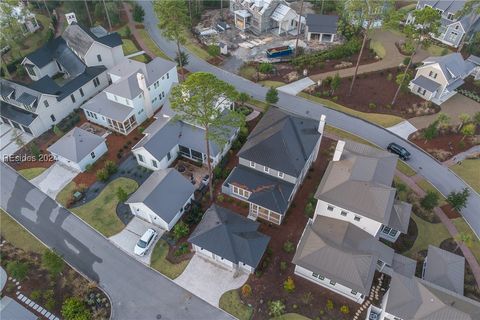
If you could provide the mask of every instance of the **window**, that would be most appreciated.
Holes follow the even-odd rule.
[[[167,79],[169,79],[169,73],[167,73],[166,76]]]
[[[238,186],[233,186],[233,193],[240,196],[244,198],[248,198],[250,196],[250,192],[241,188],[236,187]]]
[[[264,172],[269,173],[269,168],[265,166],[264,167]]]
[[[278,177],[283,178],[284,177],[284,173],[279,171],[278,173]]]
[[[431,77],[435,79],[436,79],[437,75],[437,73],[432,71],[429,72],[429,77]]]
[[[318,278],[319,275],[315,273],[312,273],[312,276]]]
[[[329,211],[333,211],[334,209],[334,207],[329,205],[328,207],[327,205],[327,210]]]
[[[351,294],[356,295],[357,293],[357,291],[353,290],[351,290]]]
[[[76,102],[74,94],[71,94],[70,96],[73,103],[75,103]]]
[[[167,160],[169,161],[171,159],[171,155],[169,151],[167,154]]]
[[[324,280],[325,278],[323,276],[319,275],[318,277],[320,280]]]
[[[252,161],[250,161],[250,167],[255,168],[255,163]]]
[[[100,54],[98,54],[97,57],[98,62],[101,62],[102,60],[102,58]]]
[[[36,76],[36,74],[34,70],[34,66],[29,64],[25,64],[25,67],[28,73],[32,76]]]
[[[422,95],[425,95],[426,91],[426,90],[420,87],[418,87],[417,92],[418,93]]]
[[[389,233],[391,230],[391,228],[386,226],[384,226],[382,232],[386,234],[390,234]]]
[[[347,216],[347,212],[342,210],[341,213],[342,216]]]
[[[457,24],[455,27],[456,31],[457,30],[459,29],[459,25]]]
[[[82,88],[79,89],[79,91],[82,98],[84,96],[84,92]]]
[[[138,155],[138,159],[140,162],[144,162],[144,159],[142,155],[138,154],[137,157]]]
[[[452,21],[453,19],[454,21],[454,14],[450,13],[449,14],[448,12],[447,19]]]
[[[330,283],[332,286],[335,286],[336,282],[335,282],[331,280]]]
[[[49,104],[47,100],[44,100],[44,105],[47,109],[49,106]]]
[[[50,116],[52,121],[55,122],[56,120],[55,116],[53,114]]]
[[[95,87],[99,86],[100,83],[98,77],[94,79],[93,78],[93,82]]]
[[[152,160],[152,163],[153,167],[158,168],[157,162],[154,160]]]
[[[92,159],[95,159],[96,156],[94,152],[90,152],[92,153],[90,154]]]
[[[355,216],[354,219],[356,221],[360,221],[361,218],[359,216]]]

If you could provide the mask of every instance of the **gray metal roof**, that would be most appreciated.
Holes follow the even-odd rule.
[[[177,213],[185,204],[195,191],[195,187],[186,178],[173,168],[154,171],[147,179],[129,198],[125,203],[142,203],[148,207],[164,221],[170,223]]]
[[[371,287],[378,259],[392,266],[394,251],[365,231],[348,222],[324,216],[316,216],[314,221],[308,223],[300,241],[293,259],[293,263],[348,287],[367,296]]]
[[[26,110],[17,107],[0,100],[0,115],[13,121],[17,123],[25,126],[29,126],[37,117],[37,115]]]
[[[470,55],[467,59],[469,61],[477,65],[478,66],[480,66],[480,57],[474,55]]]
[[[20,103],[26,102],[30,102],[34,98],[34,102],[32,106],[33,112],[35,112],[38,101],[41,95],[41,93],[36,90],[30,85],[20,83],[2,78],[0,78],[0,83],[1,93],[2,97],[9,97],[9,99],[14,100]]]
[[[25,105],[31,105],[36,101],[38,97],[30,94],[26,92],[24,92],[15,100],[18,102]]]
[[[202,220],[195,229],[188,241],[221,257],[235,263],[243,262],[252,267],[257,267],[265,251],[270,240],[269,237],[257,231],[260,225],[258,222],[253,221],[227,209],[213,204],[205,213]]]
[[[240,165],[235,167],[227,178],[224,183],[225,185],[230,184],[238,186],[251,192],[251,194],[248,201],[281,214],[285,214],[288,208],[288,200],[294,189],[294,184],[285,181],[244,166]]]
[[[276,107],[270,107],[248,137],[247,141],[238,153],[239,157],[243,158],[268,167],[296,177],[300,174],[304,167],[307,160],[313,151],[320,137],[318,130],[319,121],[305,118],[286,112]]]
[[[387,293],[388,295],[384,310],[388,313],[403,319],[420,320],[472,320],[480,318],[480,303],[428,282],[415,277],[407,277],[398,273],[394,273],[391,278],[390,287]]]
[[[392,268],[394,272],[398,273],[407,277],[412,277],[415,275],[416,269],[417,261],[409,258],[403,255],[395,253],[393,257],[393,261]]]
[[[349,140],[346,144],[340,161],[331,161],[328,166],[324,174],[320,184],[315,194],[315,198],[322,200],[350,211],[358,213],[381,223],[386,224],[390,221],[396,190],[391,187],[397,163],[397,156],[379,149],[350,141]]]
[[[425,269],[423,279],[449,290],[453,291],[463,296],[464,288],[465,257],[463,257],[431,245],[429,245],[428,250]]]
[[[105,138],[102,137],[77,127],[76,127],[67,133],[51,146],[46,149],[53,154],[61,156],[67,159],[77,163],[83,159],[87,156],[89,156],[92,151],[101,144],[105,142]]]
[[[423,66],[426,66],[438,63],[438,64],[446,78],[449,84],[456,80],[458,77],[463,78],[467,76],[472,70],[471,65],[467,64],[460,53],[456,52],[443,56],[438,56],[430,57],[424,60],[423,61]]]
[[[122,122],[129,118],[130,114],[133,112],[133,108],[117,102],[108,99],[105,92],[100,92],[100,93],[83,105],[81,107],[82,109],[91,111],[105,116],[109,118],[117,121]]]
[[[412,83],[428,91],[433,93],[434,92],[442,85],[422,75],[421,75],[411,81],[413,82]]]
[[[462,9],[467,1],[465,0],[425,0],[423,1],[419,1],[419,4],[423,7],[424,5],[428,5],[436,9],[439,9],[443,11],[448,12],[455,14],[457,12]]]
[[[327,15],[317,14],[306,14],[306,23],[309,32],[319,33],[332,34],[336,34],[337,32],[338,20],[338,16]]]
[[[62,36],[67,42],[70,47],[78,54],[83,57],[87,52],[94,42],[98,42],[103,44],[109,47],[115,47],[121,45],[123,43],[119,34],[115,32],[101,37],[98,37],[88,29],[81,25],[76,23],[73,23],[67,27],[63,33]]]
[[[5,295],[0,301],[0,318],[3,320],[37,320],[38,317],[19,303],[13,299]]]
[[[400,200],[395,200],[392,209],[388,223],[386,225],[394,229],[406,234],[408,230],[409,223],[411,214],[412,205],[406,202],[398,201]]]

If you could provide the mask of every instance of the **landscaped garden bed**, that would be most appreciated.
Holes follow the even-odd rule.
[[[2,226],[1,235],[2,245],[0,250],[1,256],[1,265],[7,271],[7,275],[19,281],[20,289],[11,280],[7,281],[6,288],[4,294],[14,299],[17,297],[16,292],[18,291],[57,316],[66,318],[67,303],[70,305],[69,311],[77,311],[82,317],[76,319],[108,319],[110,315],[110,302],[105,294],[97,287],[96,283],[87,280],[69,266],[59,257],[45,247],[6,214],[1,212]],[[39,313],[29,308],[34,313],[40,317]]]
[[[398,85],[395,80],[397,76],[402,75],[403,69],[393,68],[380,71],[358,75],[351,96],[349,92],[352,77],[339,79],[336,84],[334,78],[327,79],[323,81],[322,85],[312,87],[306,90],[307,93],[333,101],[348,108],[367,113],[377,113],[395,115],[404,118],[409,118],[422,115],[432,114],[437,112],[441,109],[413,94],[407,89],[401,91],[398,97],[396,104],[392,106],[391,103],[397,89]]]

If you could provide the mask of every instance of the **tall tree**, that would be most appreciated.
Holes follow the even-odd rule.
[[[353,90],[359,67],[360,62],[371,30],[375,21],[384,19],[387,15],[389,8],[393,6],[393,0],[360,0],[356,1],[346,1],[344,5],[345,18],[363,29],[363,37],[362,44],[359,55],[356,62],[355,71],[351,83],[349,91],[349,95],[351,95]]]
[[[234,110],[227,112],[223,112],[223,106],[229,101],[235,101],[238,94],[233,86],[217,78],[213,74],[204,72],[197,72],[189,75],[186,80],[179,85],[175,86],[171,91],[170,100],[172,108],[177,114],[178,119],[198,126],[204,128],[205,136],[207,164],[210,179],[209,182],[210,198],[213,202],[213,174],[212,169],[210,144],[212,141],[222,147],[228,140],[230,131],[232,127],[241,127],[245,122],[244,116]]]
[[[455,14],[455,18],[458,19],[464,16],[468,16],[467,18],[469,23],[474,24],[475,20],[480,13],[480,0],[470,0],[465,3],[465,4],[463,8]],[[467,35],[465,34],[462,39],[459,46],[457,51],[460,52],[462,51],[464,45],[467,40]],[[473,36],[469,39],[472,40],[476,33],[478,34],[478,32],[474,33],[473,32]]]
[[[191,22],[189,18],[188,11],[185,1],[165,0],[159,0],[154,2],[154,10],[159,21],[159,28],[163,31],[163,35],[168,39],[176,42],[177,48],[177,56],[181,58],[181,45],[186,42],[186,37],[185,35],[188,31]],[[182,59],[178,60],[181,73],[181,79],[185,81]]]
[[[108,21],[109,28],[110,32],[112,29],[112,25],[109,14],[109,10],[107,8],[107,4],[106,6],[105,0],[101,0],[103,1],[103,4],[106,16]]]
[[[85,5],[85,9],[90,23],[91,28],[93,25],[93,23],[90,13],[87,0],[84,0]]]
[[[298,47],[299,39],[301,31],[301,20],[303,12],[304,0],[301,0],[300,11],[298,15],[297,35],[296,38],[295,49],[294,56],[297,57],[298,55]]]
[[[24,38],[21,24],[19,22],[21,19],[21,15],[26,16],[27,12],[27,9],[18,11],[14,10],[22,4],[17,0],[6,0],[4,1],[0,1],[0,49],[6,48],[10,47],[12,58],[15,53],[21,58],[20,48],[22,41],[23,43]],[[10,77],[4,55],[2,52],[1,57],[2,61],[1,65],[6,77]]]
[[[441,24],[440,22],[441,16],[438,11],[430,7],[425,7],[419,10],[417,9],[413,11],[414,22],[407,25],[404,29],[407,39],[412,45],[414,49],[411,54],[398,88],[393,98],[391,105],[395,105],[399,93],[407,77],[415,55],[420,47],[427,47],[432,43],[431,34],[438,35],[439,29]]]

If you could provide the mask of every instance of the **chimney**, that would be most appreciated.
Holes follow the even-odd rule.
[[[341,140],[339,140],[336,147],[333,157],[332,161],[339,161],[343,152],[345,144],[345,141]]]
[[[313,161],[316,161],[318,156],[319,151],[325,125],[326,121],[326,116],[322,114],[320,118],[319,124],[317,129],[320,134],[319,141],[318,141],[316,146],[315,155]]]
[[[77,23],[77,19],[75,14],[74,12],[70,12],[70,13],[65,14],[68,25],[71,25],[73,23]]]
[[[144,94],[144,109],[148,118],[152,117],[154,113],[150,95],[146,82],[144,74],[138,72],[136,76],[137,76],[138,85],[143,92]]]

